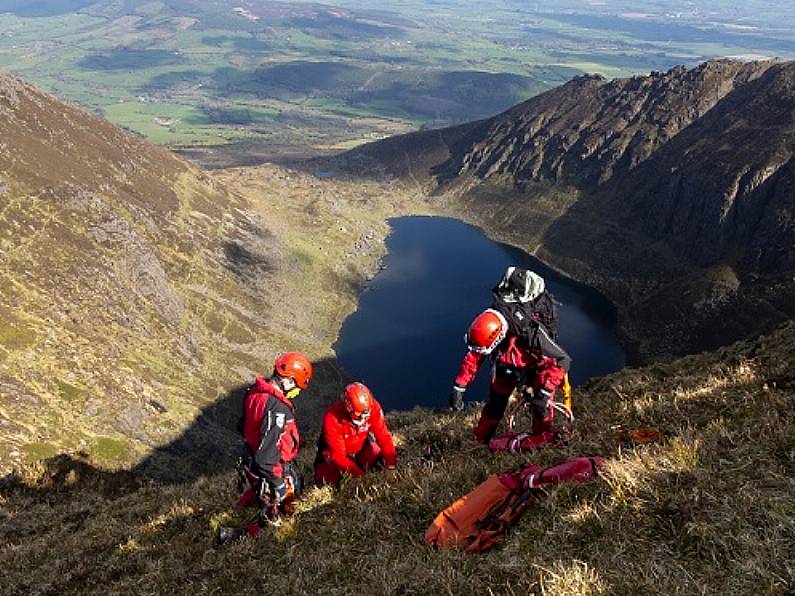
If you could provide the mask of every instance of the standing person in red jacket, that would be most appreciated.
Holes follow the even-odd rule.
[[[246,533],[255,536],[259,533],[262,521],[291,509],[292,502],[301,490],[301,477],[294,463],[300,442],[292,400],[304,389],[308,387],[313,372],[311,362],[300,352],[288,352],[278,357],[275,362],[273,374],[267,379],[257,377],[245,396],[242,416],[238,426],[244,441],[244,454],[240,470],[245,488],[236,504],[238,508],[257,503],[260,508],[260,515],[257,521],[245,526],[245,531],[229,528],[222,528],[218,538],[223,542],[231,538],[236,538]]]
[[[539,434],[551,429],[554,413],[552,406],[557,388],[563,384],[571,364],[571,358],[557,342],[555,323],[556,317],[552,300],[546,292],[543,278],[531,271],[510,266],[499,285],[493,289],[494,297],[492,307],[480,313],[471,324],[466,335],[467,352],[458,371],[450,398],[450,407],[455,410],[462,410],[464,392],[486,360],[492,359],[493,368],[489,397],[474,431],[475,440],[488,444],[504,414],[510,396],[519,383],[525,384],[532,394],[530,402],[533,415],[532,434]]]
[[[363,476],[366,472],[382,461],[388,470],[394,469],[397,463],[396,452],[392,438],[386,424],[382,408],[365,385],[357,382],[349,385],[345,388],[341,400],[331,406],[324,415],[321,435],[318,441],[318,452],[315,461],[315,478],[317,483],[338,486],[344,472],[355,478]]]

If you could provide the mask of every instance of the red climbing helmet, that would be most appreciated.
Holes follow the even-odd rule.
[[[274,371],[283,377],[292,378],[300,389],[306,389],[312,377],[313,371],[311,363],[306,356],[298,352],[287,352],[278,357],[274,365]]]
[[[346,410],[353,421],[363,421],[369,417],[372,409],[374,399],[370,390],[363,384],[359,382],[355,382],[346,387],[343,394],[343,398]]]
[[[498,344],[504,340],[508,331],[508,325],[507,321],[503,315],[497,311],[492,309],[487,309],[477,316],[470,326],[465,338],[470,350],[484,354],[489,354],[495,349]]]

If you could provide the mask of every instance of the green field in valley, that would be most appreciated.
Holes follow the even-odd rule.
[[[715,56],[795,58],[795,9],[769,0],[755,0],[727,9],[721,0],[708,0],[696,6],[684,0],[638,2],[627,0],[596,1],[564,0],[549,4],[487,0],[475,4],[451,0],[390,2],[377,8],[363,0],[332,0],[323,4],[259,0],[236,5],[218,0],[165,0],[140,3],[130,1],[44,0],[35,4],[14,0],[0,4],[0,66],[63,98],[96,111],[155,142],[175,147],[250,143],[276,147],[304,147],[307,153],[341,147],[423,127],[439,127],[489,116],[586,71],[612,77],[667,69],[677,64],[693,64]]]

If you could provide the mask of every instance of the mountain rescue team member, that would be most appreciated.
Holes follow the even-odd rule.
[[[387,428],[382,408],[365,385],[359,382],[348,385],[343,392],[342,399],[329,408],[323,418],[321,435],[318,441],[318,451],[315,461],[315,478],[317,483],[338,486],[344,472],[355,478],[363,476],[366,472],[382,462],[389,471],[395,469],[397,461],[396,452],[391,434]]]
[[[245,455],[243,459],[243,471],[248,485],[235,506],[240,507],[256,503],[260,506],[260,515],[268,517],[279,511],[289,511],[292,502],[301,490],[300,476],[294,462],[300,443],[292,401],[303,390],[307,388],[312,377],[312,366],[307,357],[298,352],[287,352],[276,359],[273,373],[269,379],[258,377],[245,396],[239,428],[243,436]],[[256,535],[260,527],[258,522],[245,527],[249,534]]]
[[[504,414],[510,395],[522,380],[532,392],[531,405],[533,416],[532,433],[540,433],[551,429],[554,412],[552,405],[556,389],[562,385],[571,364],[571,358],[552,337],[543,324],[537,321],[528,324],[526,334],[511,333],[508,321],[504,314],[495,308],[489,308],[478,315],[471,324],[465,337],[468,350],[459,369],[450,398],[450,407],[455,410],[462,410],[464,393],[487,358],[493,361],[493,369],[488,400],[473,433],[477,442],[488,443],[493,436]],[[546,290],[543,278],[528,270],[523,278],[522,301],[529,304]]]

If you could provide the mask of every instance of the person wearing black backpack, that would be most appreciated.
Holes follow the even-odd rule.
[[[533,415],[532,434],[541,433],[551,429],[554,412],[552,405],[556,391],[563,383],[571,364],[571,358],[558,343],[556,313],[553,301],[546,289],[544,279],[532,271],[510,266],[499,284],[494,288],[492,305],[475,318],[466,334],[467,352],[457,374],[450,397],[450,406],[454,411],[463,409],[463,396],[482,364],[489,358],[493,363],[493,374],[488,398],[474,432],[476,441],[488,444],[504,414],[510,396],[519,383],[525,386],[531,393],[531,408]]]

